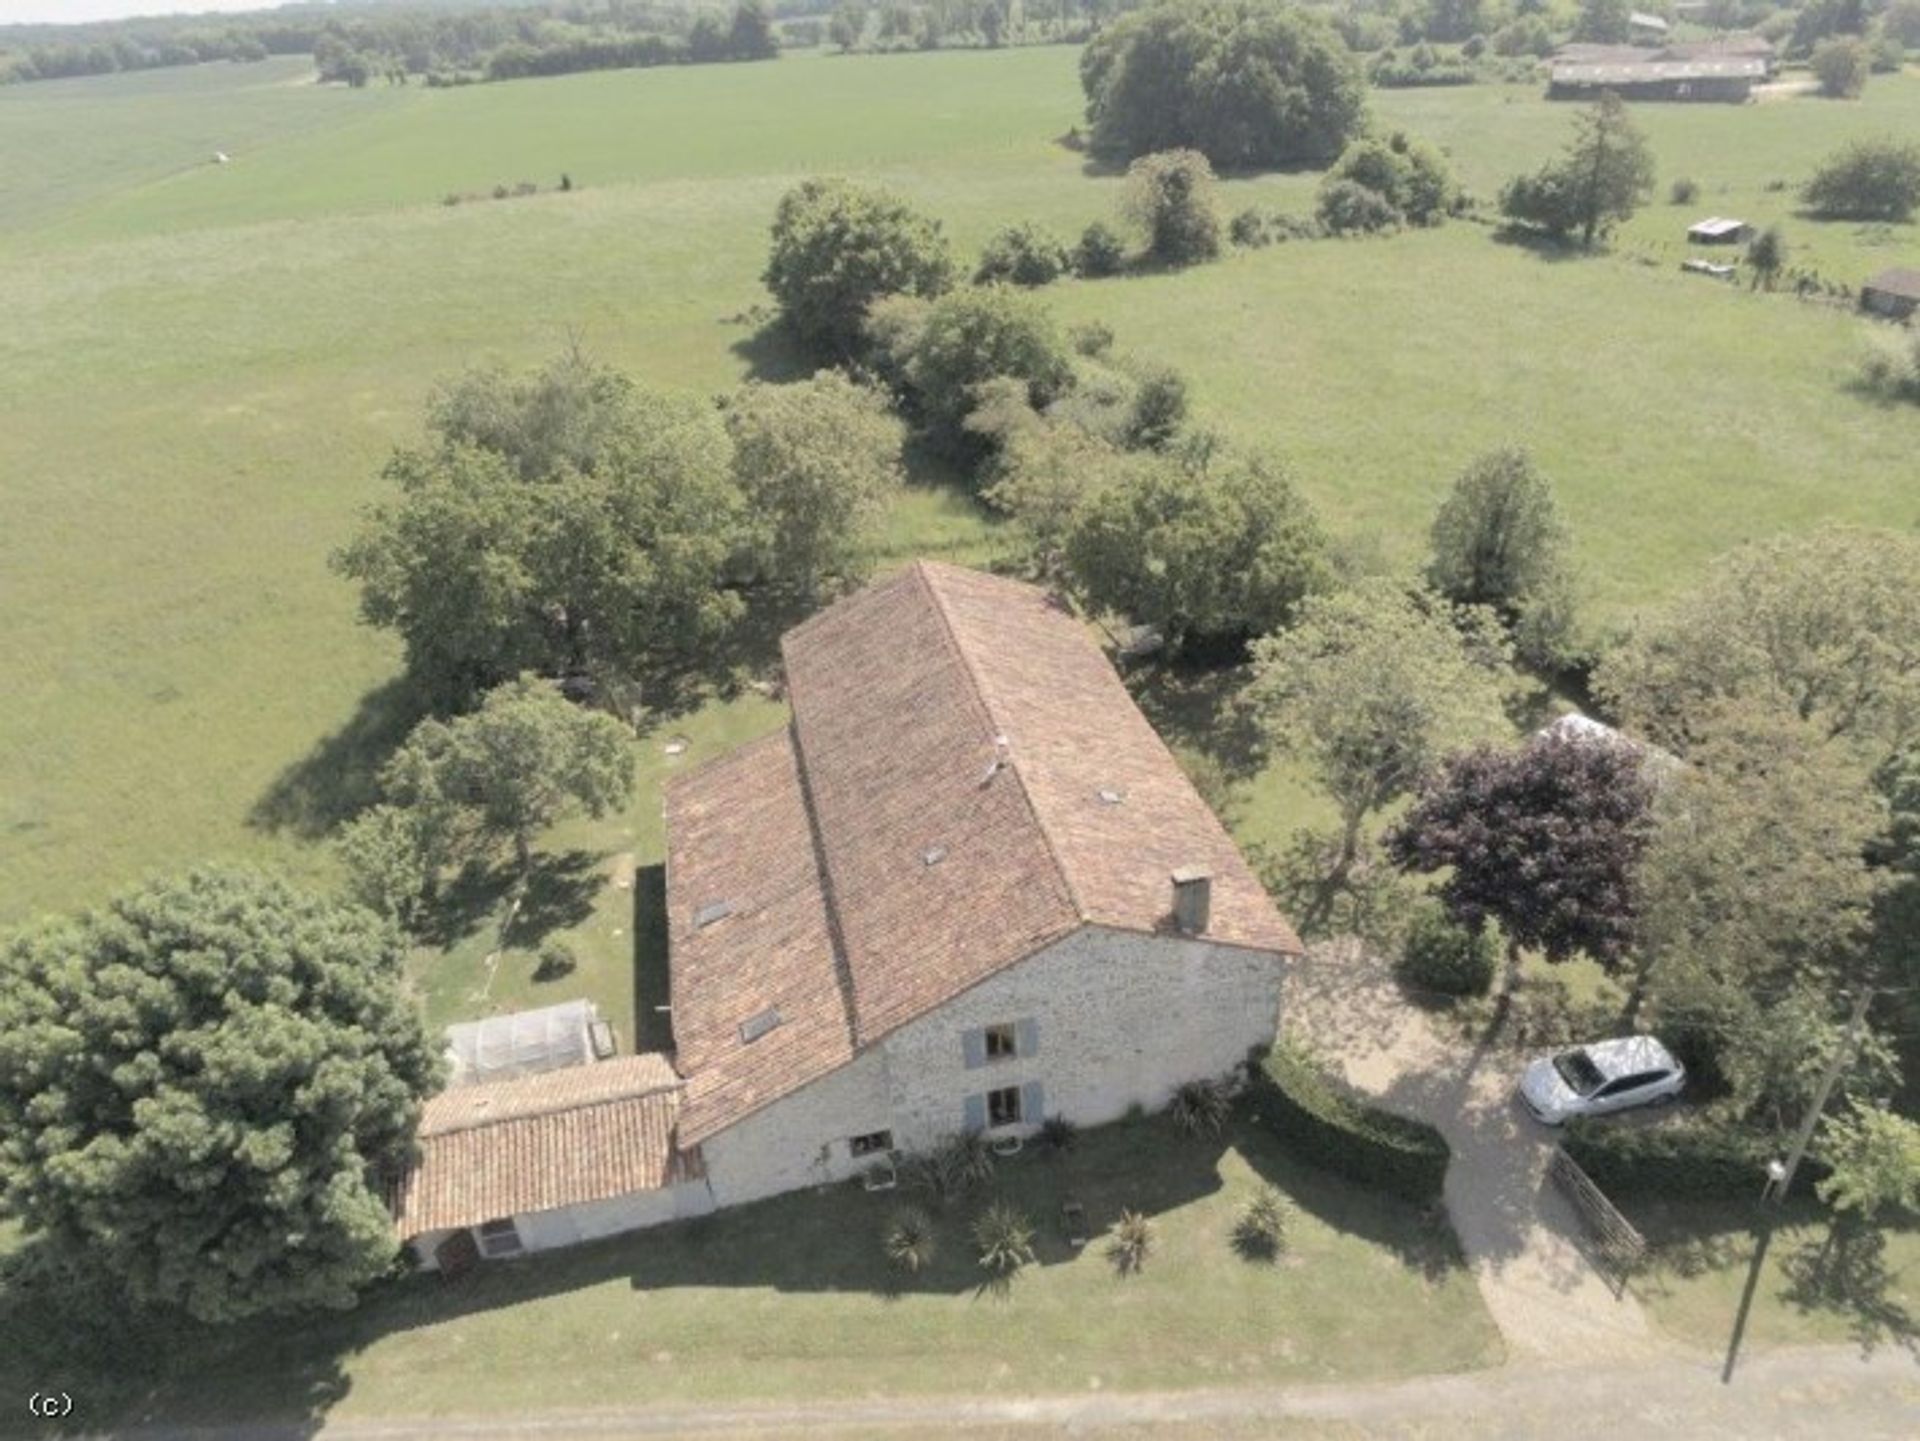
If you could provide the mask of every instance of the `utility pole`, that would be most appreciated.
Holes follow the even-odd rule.
[[[1872,988],[1863,986],[1856,995],[1843,1038],[1825,1072],[1790,1153],[1783,1164],[1771,1190],[1775,1202],[1784,1201],[1798,1167],[1803,1159],[1836,1082],[1850,1060],[1859,1030],[1865,1019],[1873,993]]]

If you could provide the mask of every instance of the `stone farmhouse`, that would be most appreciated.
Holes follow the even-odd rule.
[[[1044,590],[969,570],[923,561],[828,608],[782,638],[791,724],[669,784],[665,798],[672,1049],[451,1089],[427,1104],[418,1160],[393,1190],[398,1230],[427,1265],[536,1250],[847,1179],[966,1131],[1010,1150],[1054,1114],[1088,1125],[1163,1105],[1181,1082],[1223,1075],[1277,1032],[1282,972],[1301,944],[1080,621]]]

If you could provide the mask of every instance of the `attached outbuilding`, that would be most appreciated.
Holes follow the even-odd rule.
[[[612,1056],[616,1045],[610,1024],[602,1020],[596,1006],[588,1000],[574,1000],[551,1006],[450,1025],[446,1030],[451,1085],[458,1086],[531,1075],[589,1064]]]
[[[1895,320],[1907,320],[1920,311],[1920,268],[1893,267],[1880,272],[1867,281],[1861,291],[1861,307],[1869,311]]]

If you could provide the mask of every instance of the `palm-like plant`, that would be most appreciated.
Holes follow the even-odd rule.
[[[980,1264],[997,1278],[1009,1278],[1023,1266],[1035,1260],[1033,1246],[1035,1228],[1026,1214],[1010,1202],[997,1200],[976,1218],[972,1230]]]
[[[1154,1242],[1154,1232],[1151,1224],[1143,1214],[1124,1209],[1115,1228],[1115,1233],[1107,1248],[1107,1255],[1118,1273],[1123,1276],[1136,1274],[1141,1270]]]
[[[1224,1128],[1231,1111],[1232,1099],[1228,1087],[1219,1080],[1205,1079],[1186,1082],[1176,1089],[1169,1107],[1174,1122],[1185,1134],[1198,1138],[1218,1137]]]
[[[1247,1259],[1272,1261],[1278,1257],[1285,1245],[1286,1201],[1272,1186],[1263,1186],[1248,1203],[1237,1220],[1233,1234],[1233,1242],[1236,1250]]]
[[[918,1274],[930,1265],[937,1251],[937,1236],[933,1220],[927,1212],[917,1207],[908,1206],[899,1208],[892,1213],[882,1231],[881,1239],[883,1252],[890,1266],[908,1274]]]
[[[1039,1138],[1043,1146],[1051,1153],[1063,1153],[1072,1149],[1078,1140],[1078,1129],[1074,1122],[1062,1115],[1056,1114],[1045,1118],[1040,1127]]]

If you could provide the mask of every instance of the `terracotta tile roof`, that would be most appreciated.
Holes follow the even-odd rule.
[[[433,1231],[476,1225],[495,1218],[561,1208],[652,1189],[701,1175],[699,1157],[676,1149],[674,1128],[681,1101],[679,1080],[663,1056],[650,1053],[521,1078],[457,1087],[430,1100],[423,1111],[417,1159],[393,1186],[390,1199],[400,1236],[409,1238]]]
[[[838,965],[818,860],[791,732],[783,729],[675,781],[667,787],[669,953],[676,1062],[689,1079],[680,1141],[690,1147],[734,1119],[852,1059],[854,1048],[845,974]],[[779,1023],[751,1042],[742,1038],[742,1025],[777,1008]],[[728,913],[702,926],[698,917],[723,907]]]
[[[968,570],[922,562],[823,611],[783,639],[794,725],[670,786],[667,796],[669,922],[677,1064],[690,1079],[681,1142],[691,1146],[762,1105],[849,1061],[859,1048],[1087,923],[1151,933],[1169,928],[1172,870],[1197,864],[1213,875],[1211,941],[1297,954],[1299,942],[1080,622],[1040,589]],[[742,1040],[740,1023],[772,1006],[781,1022],[757,1041]]]

